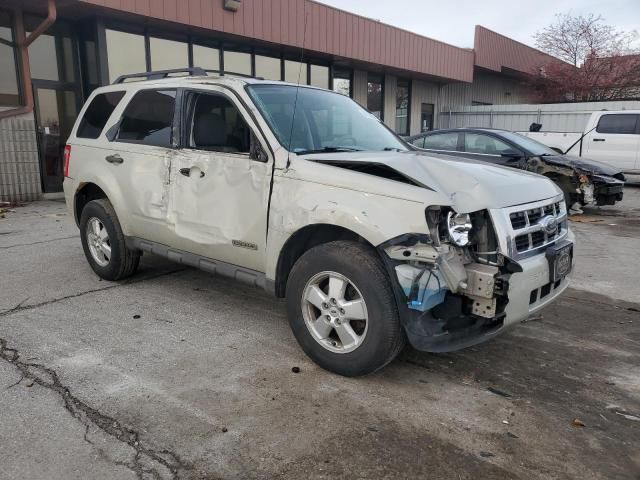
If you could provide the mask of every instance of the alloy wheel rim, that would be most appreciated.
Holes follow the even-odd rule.
[[[108,233],[103,223],[97,217],[91,217],[87,223],[87,230],[86,237],[89,250],[93,259],[99,266],[104,267],[109,264],[111,256],[111,245]]]
[[[303,291],[301,304],[304,322],[314,340],[328,350],[334,353],[349,353],[361,346],[366,336],[368,329],[368,315],[365,300],[357,286],[349,279],[340,273],[329,271],[324,271],[313,276],[307,283]]]

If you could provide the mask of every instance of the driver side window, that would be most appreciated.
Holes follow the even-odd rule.
[[[241,113],[231,101],[222,95],[210,94],[192,94],[192,108],[191,123],[188,138],[188,148],[217,152],[250,154],[251,132]]]

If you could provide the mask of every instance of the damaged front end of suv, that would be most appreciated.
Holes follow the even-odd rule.
[[[428,207],[425,213],[429,233],[404,235],[386,242],[378,247],[391,277],[395,279],[395,293],[405,331],[412,346],[418,350],[436,352],[452,351],[482,342],[527,317],[531,311],[544,303],[543,297],[559,294],[567,286],[564,276],[554,276],[557,272],[538,270],[550,278],[542,288],[532,288],[528,296],[529,304],[514,305],[508,319],[510,296],[522,296],[523,292],[510,291],[510,281],[514,274],[524,275],[522,265],[512,258],[522,258],[523,262],[542,256],[545,264],[555,259],[545,259],[544,251],[552,243],[560,243],[567,235],[566,210],[560,196],[549,204],[522,211],[507,212],[507,228],[503,220],[504,210],[484,210],[466,214],[459,214],[449,207]],[[527,218],[525,226],[520,230],[522,214]],[[505,234],[506,245],[497,236]],[[501,225],[496,228],[494,217]],[[562,268],[570,269],[570,264]]]

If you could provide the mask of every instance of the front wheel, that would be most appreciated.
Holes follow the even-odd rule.
[[[287,306],[290,325],[297,340],[307,355],[324,369],[346,376],[356,376],[368,374],[382,368],[394,359],[401,350],[405,341],[391,285],[382,261],[370,247],[352,241],[335,241],[309,249],[294,265],[287,283]]]

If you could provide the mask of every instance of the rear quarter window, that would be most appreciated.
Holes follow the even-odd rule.
[[[615,134],[633,134],[637,133],[637,129],[638,115],[634,114],[608,114],[602,116],[599,120],[596,130],[598,133]]]
[[[100,135],[111,115],[125,94],[124,90],[115,92],[110,92],[96,95],[91,102],[86,110],[77,130],[76,136],[80,138],[97,139]]]

